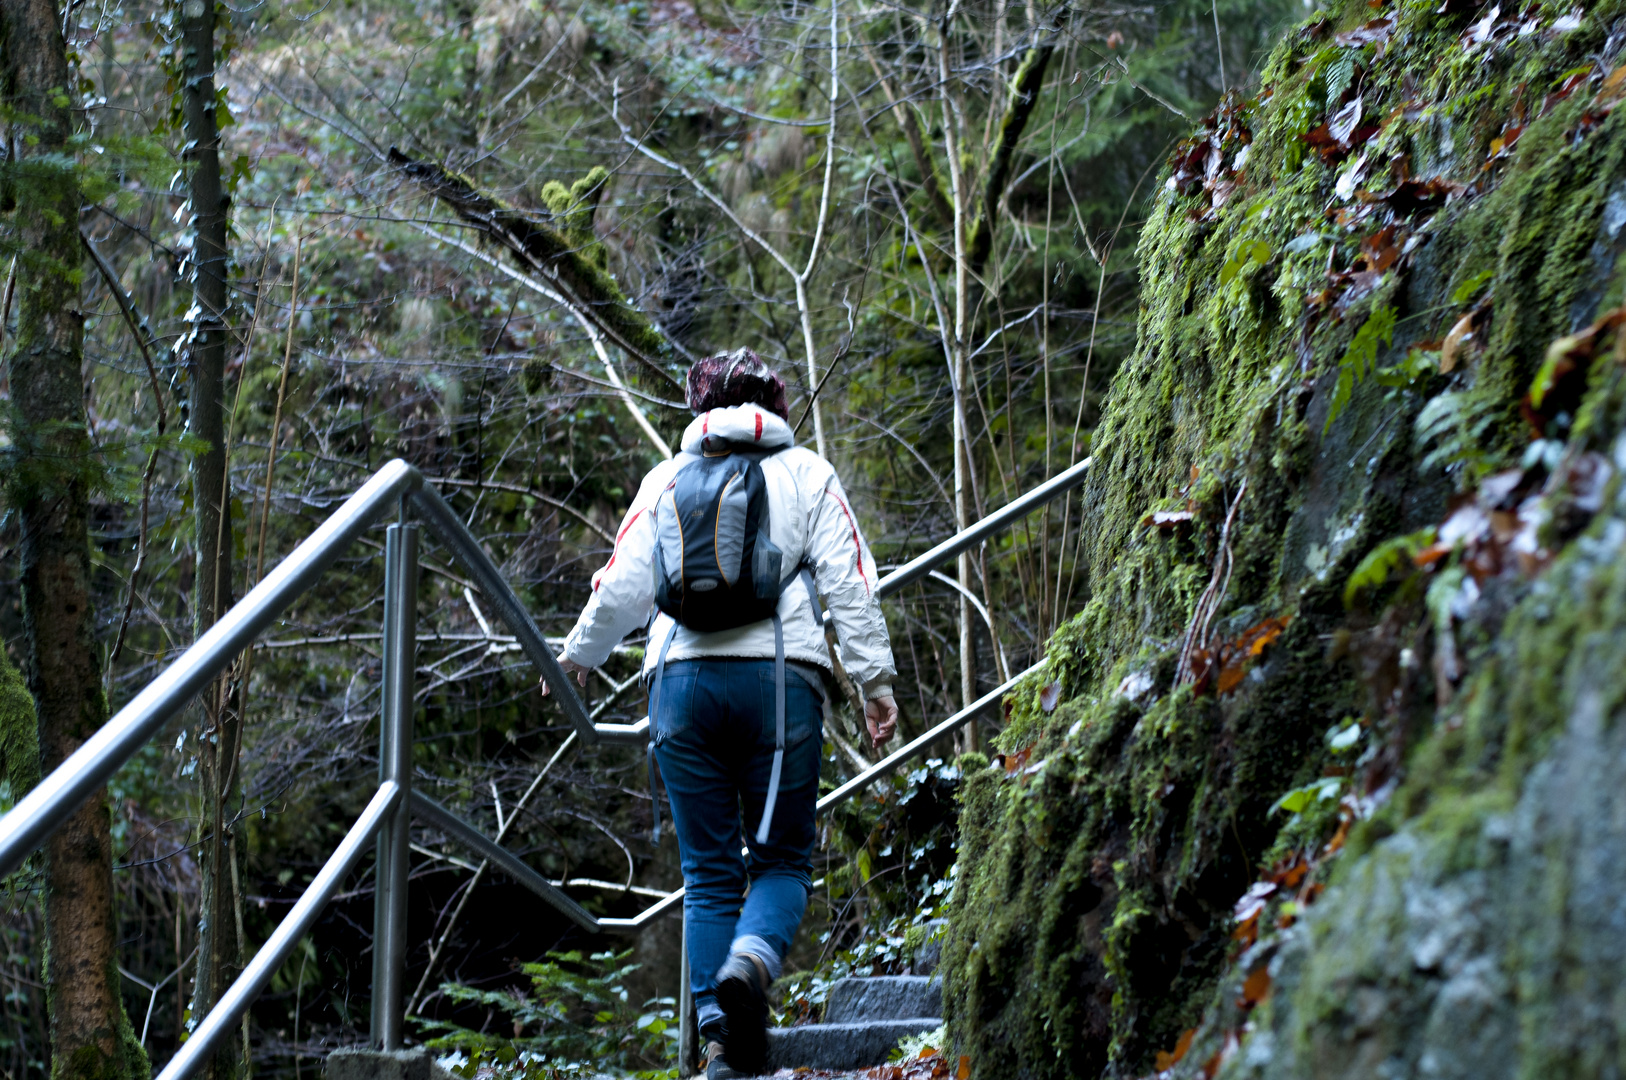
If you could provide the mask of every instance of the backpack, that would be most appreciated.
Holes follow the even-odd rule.
[[[706,454],[683,466],[655,504],[656,543],[653,554],[655,606],[687,628],[701,633],[737,628],[772,617],[782,592],[783,554],[768,537],[769,507],[761,452],[727,452]]]
[[[811,572],[804,562],[784,573],[784,554],[769,538],[769,502],[761,462],[773,452],[731,449],[708,451],[681,467],[656,504],[654,513],[656,536],[653,559],[655,605],[675,621],[660,646],[649,695],[651,730],[657,710],[666,657],[679,624],[695,632],[715,632],[771,619],[775,636],[776,744],[763,814],[756,836],[759,845],[767,843],[781,776],[785,743],[785,651],[778,605],[785,588],[800,575],[818,615],[818,597]],[[661,831],[653,738],[647,750],[654,818],[654,841]]]

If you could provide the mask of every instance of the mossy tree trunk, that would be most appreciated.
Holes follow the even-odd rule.
[[[181,0],[183,50],[181,100],[195,240],[188,268],[193,286],[192,326],[182,351],[191,376],[188,427],[205,445],[194,457],[192,471],[197,561],[194,614],[196,635],[201,637],[232,604],[232,528],[228,482],[225,387],[228,297],[227,194],[222,184],[216,86],[216,6],[209,0]],[[204,698],[205,717],[198,770],[201,802],[199,860],[202,890],[199,923],[199,963],[192,1008],[195,1020],[207,1014],[242,968],[232,861],[234,849],[228,827],[241,735],[238,700],[229,677],[218,680]],[[209,1066],[208,1075],[218,1078],[235,1074],[240,1049],[224,1048]]]
[[[79,189],[69,147],[71,78],[58,10],[50,0],[8,0],[0,9],[0,94],[25,131],[18,140],[13,237],[21,250],[15,347],[8,359],[14,463],[8,500],[19,517],[24,629],[29,647],[25,681],[37,711],[39,767],[53,770],[107,720],[108,710],[95,648],[89,536],[89,495],[96,466],[88,433],[82,365],[83,323],[80,304]],[[145,1055],[131,1032],[120,998],[111,862],[110,816],[105,790],[98,790],[55,832],[45,846],[46,985],[54,1077],[64,1080],[131,1080],[149,1075]],[[27,763],[7,760],[11,777],[27,776]],[[7,755],[28,741],[8,732]]]

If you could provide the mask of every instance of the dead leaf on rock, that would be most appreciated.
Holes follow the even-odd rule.
[[[1166,531],[1191,522],[1194,516],[1190,510],[1183,511],[1157,511],[1150,513],[1143,518],[1141,522],[1142,526],[1149,526]]]
[[[1202,1073],[1206,1080],[1211,1080],[1240,1047],[1240,1039],[1238,1033],[1233,1030],[1227,1032],[1223,1045],[1203,1064]]]
[[[1469,312],[1460,318],[1447,334],[1441,346],[1439,371],[1443,374],[1449,374],[1457,366],[1460,350],[1472,340],[1476,312]]]
[[[1189,1050],[1196,1033],[1196,1028],[1191,1028],[1183,1032],[1172,1051],[1158,1051],[1155,1056],[1154,1067],[1156,1071],[1162,1072],[1172,1068],[1182,1060]]]
[[[1464,47],[1471,50],[1491,39],[1495,29],[1496,22],[1501,12],[1501,8],[1498,4],[1492,6],[1483,18],[1470,26],[1463,36]]]
[[[1249,921],[1256,918],[1263,909],[1271,896],[1277,892],[1279,885],[1276,881],[1267,880],[1254,883],[1235,906],[1234,917],[1239,924],[1245,924]]]
[[[1007,775],[1013,775],[1023,768],[1032,757],[1032,747],[1030,746],[1014,753],[1002,755],[1001,759]]]
[[[1250,1008],[1263,1001],[1270,993],[1272,981],[1266,966],[1262,965],[1248,975],[1243,985],[1241,998],[1238,1003],[1241,1007]]]
[[[1400,248],[1396,243],[1396,226],[1391,224],[1364,238],[1360,245],[1360,251],[1366,262],[1367,268],[1381,273],[1393,266],[1400,257]]]
[[[1373,43],[1386,41],[1390,37],[1395,25],[1395,19],[1391,17],[1384,17],[1374,19],[1353,30],[1335,35],[1335,43],[1341,46],[1362,46]]]
[[[1593,66],[1589,64],[1577,69],[1573,72],[1553,91],[1544,98],[1540,114],[1545,115],[1550,109],[1568,98],[1582,85],[1586,82],[1593,70]]]
[[[1040,702],[1041,708],[1046,714],[1054,711],[1059,703],[1061,692],[1061,685],[1059,680],[1052,680],[1040,689]]]
[[[1348,149],[1363,113],[1363,99],[1358,95],[1354,100],[1333,114],[1329,119],[1327,127],[1329,137],[1343,149]]]

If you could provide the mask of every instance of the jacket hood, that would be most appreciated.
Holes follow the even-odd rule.
[[[760,446],[764,449],[777,449],[795,445],[790,425],[777,415],[753,403],[710,410],[697,416],[685,430],[681,444],[682,451],[699,455],[706,450],[721,451],[729,443]]]

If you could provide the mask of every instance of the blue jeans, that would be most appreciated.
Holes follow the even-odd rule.
[[[786,669],[786,744],[781,778],[767,845],[754,841],[764,808],[775,746],[775,680],[772,660],[694,659],[667,664],[654,716],[654,751],[670,802],[685,884],[685,914],[690,982],[702,1033],[714,1038],[722,1013],[714,998],[715,975],[732,950],[758,955],[775,979],[804,913],[811,884],[811,860],[822,741],[822,700],[798,674]],[[742,840],[750,845],[749,860],[741,854]]]

